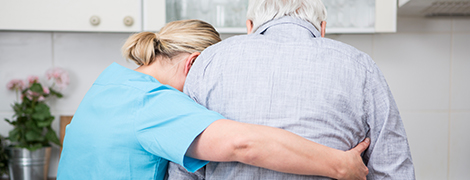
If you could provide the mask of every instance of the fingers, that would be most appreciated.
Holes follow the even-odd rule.
[[[362,174],[361,173],[359,179],[366,180],[367,180],[367,176],[369,172],[369,169],[368,168],[364,166],[363,169],[364,167]]]
[[[369,170],[366,166],[365,171],[365,172],[366,177],[369,173]],[[367,179],[365,178],[364,178],[365,180]]]
[[[368,138],[366,138],[360,143],[355,147],[352,149],[351,150],[351,151],[355,151],[359,153],[359,154],[366,150],[370,144],[370,138],[366,137]]]
[[[346,153],[348,157],[346,163],[348,166],[348,172],[342,178],[338,178],[338,179],[343,180],[366,180],[369,170],[365,165],[360,155],[363,152],[370,146],[370,138],[366,138],[355,147],[348,151],[346,151]]]

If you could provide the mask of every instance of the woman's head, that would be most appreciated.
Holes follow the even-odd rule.
[[[213,26],[205,22],[198,20],[182,20],[168,23],[157,33],[147,32],[143,32],[130,36],[122,48],[123,56],[127,59],[134,61],[139,66],[152,64],[159,57],[171,60],[176,56],[182,53],[187,53],[191,54],[197,52],[201,52],[206,48],[216,43],[221,41],[219,34],[214,28]]]
[[[260,26],[267,22],[271,20],[280,18],[286,16],[291,16],[299,18],[308,21],[314,25],[320,32],[321,28],[321,22],[326,20],[326,10],[324,5],[321,0],[249,0],[249,4],[247,12],[247,19],[252,21],[252,32],[256,31]]]
[[[122,49],[123,56],[127,59],[131,60],[141,67],[135,70],[150,75],[157,79],[160,83],[169,85],[181,91],[182,91],[186,77],[193,62],[200,53],[206,48],[221,41],[220,36],[213,26],[205,22],[198,20],[182,20],[168,23],[161,29],[159,33],[143,32],[135,34],[128,38]]]

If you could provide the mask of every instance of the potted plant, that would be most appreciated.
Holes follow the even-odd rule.
[[[56,133],[53,129],[51,125],[54,119],[46,102],[47,98],[54,97],[60,98],[63,96],[59,91],[65,88],[68,84],[69,80],[67,72],[60,68],[52,68],[45,73],[48,80],[52,81],[52,85],[47,86],[40,82],[38,76],[29,76],[26,82],[18,79],[13,79],[7,84],[7,88],[16,92],[17,101],[12,106],[14,113],[12,120],[4,119],[14,127],[9,133],[8,139],[11,144],[8,149],[9,153],[9,169],[11,179],[47,179],[48,167],[51,147],[51,143],[61,146]],[[26,161],[30,164],[25,164],[25,159],[29,159]]]
[[[0,134],[0,179],[6,175],[8,175],[8,157],[5,148],[6,144],[4,139]]]

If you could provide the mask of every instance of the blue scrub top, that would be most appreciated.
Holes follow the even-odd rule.
[[[209,110],[198,104],[181,92],[169,86],[161,84],[154,78],[148,75],[134,71],[113,63],[101,74],[87,93],[73,117],[71,124],[67,125],[63,149],[59,163],[58,180],[81,179],[95,179],[99,180],[108,179],[139,179],[160,180],[164,178],[169,160],[183,166],[189,171],[193,172],[205,165],[208,162],[184,156],[192,141],[213,122],[224,117],[217,113]]]

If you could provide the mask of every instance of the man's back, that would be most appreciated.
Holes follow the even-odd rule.
[[[185,92],[199,103],[210,109],[220,113],[229,119],[281,128],[295,133],[318,143],[342,150],[349,150],[367,137],[371,137],[372,143],[364,158],[370,170],[369,179],[379,179],[385,177],[396,179],[414,179],[414,172],[405,132],[395,103],[381,73],[369,56],[350,46],[331,40],[319,37],[319,32],[309,22],[289,17],[271,21],[261,27],[257,32],[250,35],[233,37],[207,49],[200,56],[189,73],[185,87]],[[322,179],[322,177],[302,176],[282,173],[239,163],[220,163],[210,162],[203,173],[206,179]]]

